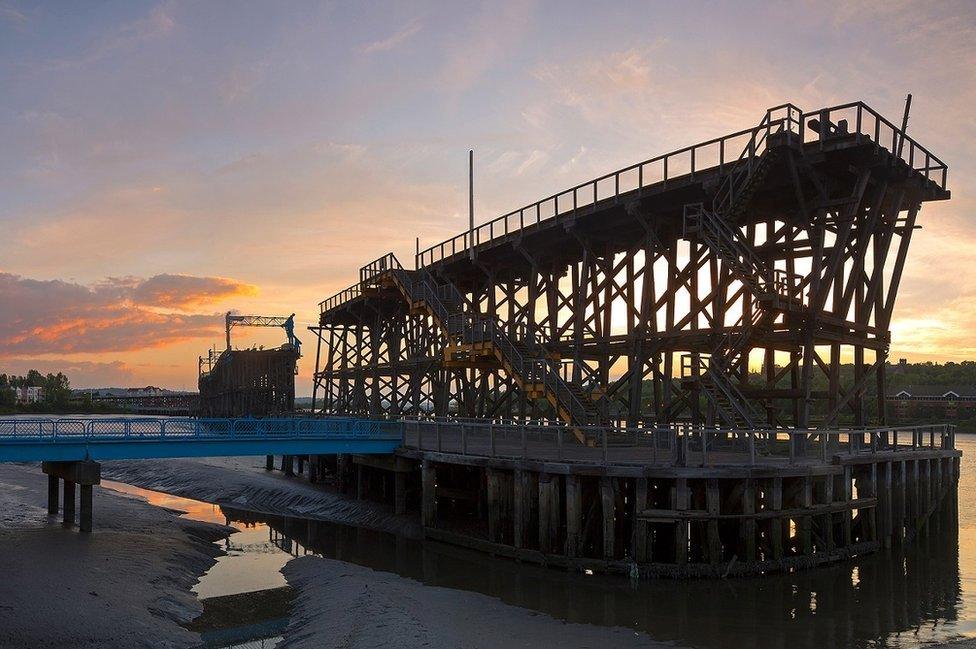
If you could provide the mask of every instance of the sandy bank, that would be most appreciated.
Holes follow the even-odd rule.
[[[388,646],[410,649],[421,648],[572,647],[642,647],[646,648],[674,646],[656,643],[646,636],[628,629],[566,623],[533,611],[508,605],[482,594],[429,586],[391,574],[324,558],[307,556],[290,561],[282,571],[289,583],[298,592],[291,620],[279,649],[319,649],[335,647],[346,649]]]
[[[198,647],[200,638],[179,625],[195,617],[203,610],[189,589],[212,564],[219,549],[211,542],[226,535],[226,528],[180,519],[176,514],[98,487],[95,493],[95,533],[85,536],[46,517],[46,478],[37,467],[0,464],[0,647]]]
[[[323,485],[312,485],[302,478],[285,476],[279,471],[269,472],[264,469],[264,457],[147,460],[103,463],[104,478],[184,497],[271,514],[318,519],[384,531],[421,539],[422,533],[416,518],[394,515],[391,508],[378,503],[365,502],[343,496]]]

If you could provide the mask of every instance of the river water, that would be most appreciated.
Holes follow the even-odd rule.
[[[113,483],[105,486],[141,496],[153,504],[181,510],[194,519],[232,525],[239,531],[220,543],[226,553],[194,588],[206,612],[189,627],[201,632],[209,647],[274,647],[287,623],[292,594],[278,570],[293,557],[314,554],[390,572],[430,585],[475,591],[567,621],[628,627],[643,631],[656,640],[703,648],[748,647],[910,647],[976,635],[976,438],[958,436],[957,445],[964,453],[957,509],[949,506],[933,525],[932,534],[924,534],[910,547],[810,571],[730,580],[646,581],[634,586],[624,578],[573,574],[510,561],[436,543],[427,543],[350,526],[296,518],[261,515]]]

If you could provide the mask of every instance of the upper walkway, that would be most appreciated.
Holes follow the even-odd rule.
[[[319,419],[301,418],[262,419],[242,418],[232,419],[154,418],[30,419],[0,419],[0,462],[46,461],[51,462],[190,457],[242,456],[246,455],[367,454],[389,454],[402,444],[402,432],[400,423],[340,418]]]

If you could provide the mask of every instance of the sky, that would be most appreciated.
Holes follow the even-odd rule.
[[[302,330],[316,321],[318,302],[355,282],[359,266],[389,251],[411,260],[417,236],[424,249],[467,228],[467,150],[476,150],[476,210],[479,222],[636,161],[757,124],[766,108],[789,101],[807,110],[861,99],[897,123],[907,93],[914,93],[909,133],[948,164],[952,201],[928,204],[922,209],[895,311],[891,356],[915,361],[976,359],[976,234],[973,211],[976,188],[976,3],[970,2],[566,2],[179,2],[42,2],[0,1],[0,372],[66,371],[75,386],[150,385],[194,390],[198,355],[223,342],[223,311],[296,315]],[[241,329],[234,332],[240,344],[280,344],[282,333]],[[309,394],[313,356],[301,360],[298,394]]]

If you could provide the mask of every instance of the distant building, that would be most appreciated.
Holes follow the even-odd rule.
[[[909,419],[922,416],[932,416],[936,410],[947,419],[955,419],[971,415],[976,408],[976,385],[909,385],[886,397],[894,409],[894,415],[900,419]]]
[[[36,403],[42,401],[44,397],[44,391],[42,387],[30,386],[28,387],[20,387],[15,389],[17,403],[26,404]]]

